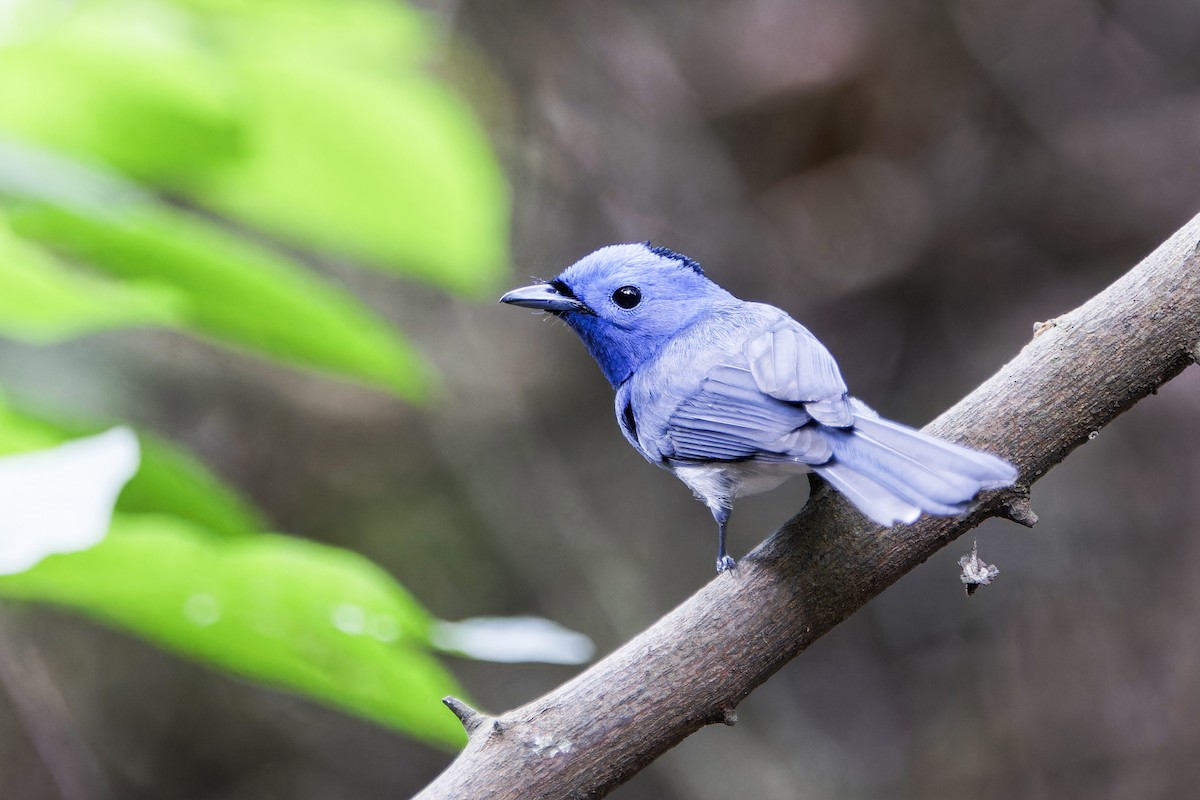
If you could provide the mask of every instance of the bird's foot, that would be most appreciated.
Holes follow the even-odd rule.
[[[736,565],[735,559],[728,555],[723,555],[716,560],[716,570],[718,574],[734,569]]]

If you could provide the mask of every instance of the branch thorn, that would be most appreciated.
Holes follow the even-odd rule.
[[[447,696],[442,699],[443,704],[457,717],[462,724],[468,736],[472,735],[489,720],[489,717],[474,709],[462,701],[452,696]]]

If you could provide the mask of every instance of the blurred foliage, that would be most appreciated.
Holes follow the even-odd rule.
[[[8,279],[32,303],[24,317],[0,321],[6,334],[43,339],[105,326],[177,325],[281,359],[359,379],[416,400],[429,377],[411,349],[371,311],[309,272],[288,253],[268,249],[194,213],[205,210],[275,238],[290,248],[314,248],[469,294],[491,290],[503,273],[506,258],[507,202],[504,181],[484,137],[462,103],[422,69],[433,31],[415,11],[383,1],[230,3],[93,0],[75,4],[19,2],[0,44],[0,145],[0,207],[20,240],[3,248],[19,257],[21,276]],[[72,313],[69,279],[49,252],[112,276],[112,286],[100,284],[113,301]],[[28,289],[41,274],[42,291]]]
[[[147,285],[106,281],[74,270],[43,249],[14,235],[7,225],[0,221],[0,330],[1,335],[36,342],[43,342],[105,328],[134,325],[172,325],[178,322],[174,296],[169,292]]]
[[[86,551],[50,556],[28,571],[0,577],[0,597],[60,604],[143,636],[165,647],[247,677],[300,692],[438,744],[461,744],[463,730],[438,702],[444,695],[462,691],[430,654],[432,617],[395,581],[365,558],[345,550],[280,535],[260,533],[263,524],[258,514],[185,453],[143,434],[140,468],[118,498],[113,524],[104,542]],[[80,435],[81,426],[59,426],[0,404],[0,455],[46,449]]]
[[[4,5],[0,42],[0,336],[42,345],[113,327],[165,327],[189,332],[278,361],[369,384],[412,402],[426,397],[432,373],[400,333],[354,296],[307,268],[298,253],[347,259],[462,294],[491,291],[505,271],[508,215],[505,181],[477,124],[463,104],[425,69],[435,32],[424,16],[400,4],[373,0],[274,0],[247,4],[209,0],[89,0],[69,4],[20,0]],[[337,548],[264,532],[263,517],[184,452],[143,435],[141,467],[120,496],[107,538],[89,551],[50,556],[28,571],[0,578],[0,596],[64,605],[192,658],[326,702],[439,745],[460,745],[464,732],[438,699],[460,689],[431,653],[431,617],[396,581],[361,556]],[[0,455],[48,448],[94,429],[42,419],[0,406]]]
[[[79,213],[44,204],[36,207],[22,206],[10,215],[14,230],[32,240],[131,282],[167,287],[185,319],[185,327],[274,358],[365,380],[408,398],[420,398],[428,377],[418,357],[386,324],[349,295],[255,244],[230,237],[212,225],[164,207],[126,208],[118,215]]]
[[[265,526],[260,514],[234,492],[223,485],[190,455],[170,444],[144,433],[140,435],[141,453],[139,470],[126,485],[115,506],[120,511],[166,514],[201,525],[216,534],[227,536],[244,536],[263,530]],[[0,456],[49,448],[74,438],[99,432],[100,426],[64,425],[19,412],[0,400]]]
[[[460,725],[443,707],[439,698],[459,691],[455,681],[429,652],[430,617],[418,603],[382,570],[352,552],[284,536],[222,537],[181,518],[157,514],[117,514],[104,541],[87,551],[50,556],[29,571],[0,577],[0,595],[60,604],[133,632],[170,649],[257,680],[304,693],[434,743],[457,746],[466,738]]]

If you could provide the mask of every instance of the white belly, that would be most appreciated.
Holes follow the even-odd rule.
[[[717,463],[698,465],[677,465],[672,468],[673,473],[691,489],[695,496],[711,508],[727,506],[738,497],[765,492],[777,487],[790,478],[810,471],[806,465],[786,463],[762,463],[748,461],[731,463]]]

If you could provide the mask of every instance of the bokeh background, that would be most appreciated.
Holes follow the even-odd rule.
[[[289,251],[394,323],[438,375],[432,401],[411,403],[379,390],[279,366],[167,330],[118,330],[48,345],[0,341],[0,387],[22,407],[77,418],[122,420],[183,446],[252,502],[274,529],[352,549],[382,566],[439,618],[538,613],[591,636],[605,653],[631,637],[712,577],[712,519],[674,478],[643,463],[619,436],[605,380],[564,326],[494,302],[498,290],[548,276],[604,243],[650,239],[689,254],[737,296],[778,304],[809,326],[833,351],[852,390],[887,416],[921,426],[988,376],[1030,338],[1033,325],[1086,301],[1200,209],[1200,4],[1187,0],[778,0],[573,3],[433,0],[419,4],[437,41],[421,66],[463,98],[498,158],[511,210],[508,271],[477,274],[466,293],[375,270],[301,242]],[[744,702],[737,727],[704,729],[611,795],[620,798],[1137,798],[1191,795],[1200,778],[1200,521],[1200,369],[1192,368],[1104,430],[1034,487],[1035,530],[993,520],[977,531],[981,556],[1001,569],[997,583],[966,599],[956,574],[965,539],[930,560],[811,648]],[[9,800],[56,798],[392,798],[415,794],[452,756],[385,727],[212,669],[66,611],[8,602],[0,610],[0,795]],[[444,659],[480,708],[502,712],[571,678],[579,668]],[[804,503],[804,481],[739,504],[731,530],[733,554],[742,555]]]

